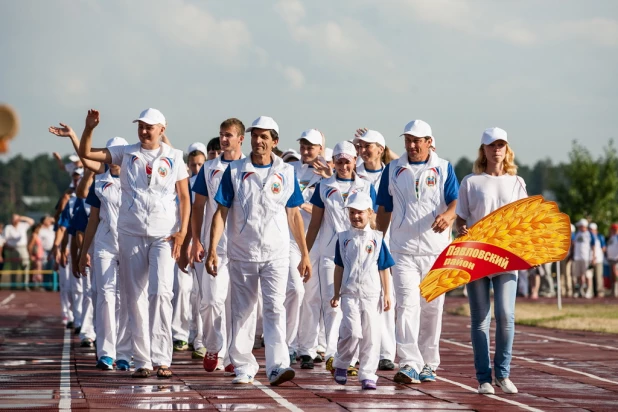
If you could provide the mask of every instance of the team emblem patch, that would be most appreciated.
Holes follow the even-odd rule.
[[[436,180],[435,176],[428,176],[426,180],[426,182],[427,186],[431,187],[435,186],[436,182]]]
[[[368,244],[366,247],[367,254],[368,253],[372,253],[373,249],[373,245],[372,244]]]
[[[168,173],[168,169],[166,167],[162,166],[161,165],[158,169],[158,172],[160,176],[164,178],[166,177]]]
[[[281,192],[282,188],[280,183],[278,182],[273,182],[271,188],[272,193],[274,194],[278,194]]]

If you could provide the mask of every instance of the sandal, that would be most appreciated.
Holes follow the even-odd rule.
[[[152,371],[150,369],[144,368],[140,368],[136,370],[135,370],[131,376],[133,377],[131,378],[146,378],[150,377]]]
[[[157,371],[157,377],[162,378],[171,378],[173,374],[170,368],[166,366],[160,366]]]

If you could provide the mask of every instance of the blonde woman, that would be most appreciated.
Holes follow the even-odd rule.
[[[496,323],[494,366],[495,383],[507,394],[517,393],[517,388],[509,379],[510,366],[514,333],[514,316],[517,287],[517,272],[505,272],[477,280],[467,285],[467,290],[471,314],[471,335],[477,379],[479,383],[478,392],[482,394],[493,394],[489,330],[491,319],[490,289],[493,284],[494,296],[494,308]],[[505,205],[527,197],[525,183],[521,177],[517,176],[517,167],[514,161],[514,154],[508,143],[507,134],[504,130],[496,127],[484,130],[477,158],[473,167],[473,174],[466,176],[460,185],[456,224],[460,236],[468,233],[468,228],[490,213]]]

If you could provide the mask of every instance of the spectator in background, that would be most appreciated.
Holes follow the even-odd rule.
[[[618,228],[618,223],[611,224],[610,234],[607,241],[607,245],[606,249],[608,262],[610,267],[610,296],[613,292],[613,297],[618,297]]]
[[[206,160],[212,160],[216,158],[220,155],[221,151],[220,141],[219,137],[216,137],[211,139],[208,143],[206,148],[207,152]]]
[[[32,280],[34,284],[34,289],[40,291],[45,289],[42,288],[43,276],[41,272],[43,268],[43,264],[45,253],[42,245],[42,241],[39,235],[40,230],[42,225],[39,223],[34,226],[28,245],[28,251],[30,255],[32,274]]]
[[[595,284],[596,297],[601,298],[605,296],[603,275],[604,257],[606,249],[605,237],[601,234],[598,233],[598,225],[594,222],[589,225],[590,234],[595,238],[594,249],[594,258],[592,262],[594,277],[590,284]],[[587,297],[593,297],[593,289],[591,286]]]
[[[588,297],[586,292],[592,288],[592,282],[586,277],[586,272],[594,259],[594,255],[595,239],[588,230],[588,220],[582,219],[576,223],[576,231],[572,239],[572,275],[575,286],[574,297]]]
[[[30,257],[28,251],[28,231],[35,221],[27,216],[21,216],[13,213],[11,223],[4,228],[3,235],[5,241],[4,248],[5,259],[12,270],[21,270],[25,271],[24,280],[24,288],[28,288],[29,279]],[[16,278],[16,274],[12,274],[10,280],[11,284],[11,288],[15,288]]]
[[[50,253],[53,246],[55,235],[54,226],[54,218],[50,216],[45,216],[40,219],[41,227],[38,234],[42,242],[42,248],[44,252],[43,265],[43,271],[51,271],[53,268],[53,261],[51,258]],[[49,290],[53,290],[53,273],[43,273],[43,287]]]
[[[334,169],[333,154],[333,149],[331,148],[325,148],[324,153],[324,158],[327,164],[330,168],[332,170]]]

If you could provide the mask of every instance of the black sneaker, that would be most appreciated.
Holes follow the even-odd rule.
[[[310,358],[312,357],[308,355],[301,355],[300,360],[300,365],[301,369],[314,369],[314,359]]]
[[[74,327],[74,323],[71,321],[66,324],[66,329],[72,329]]]
[[[325,360],[323,360],[323,356],[322,355],[318,353],[314,359],[313,360],[314,363],[321,363]]]
[[[391,360],[387,359],[381,359],[379,362],[378,366],[378,370],[385,371],[387,371],[394,370],[396,366],[395,365]]]
[[[81,331],[81,327],[76,327],[74,331],[75,336],[76,335],[79,335]]]

